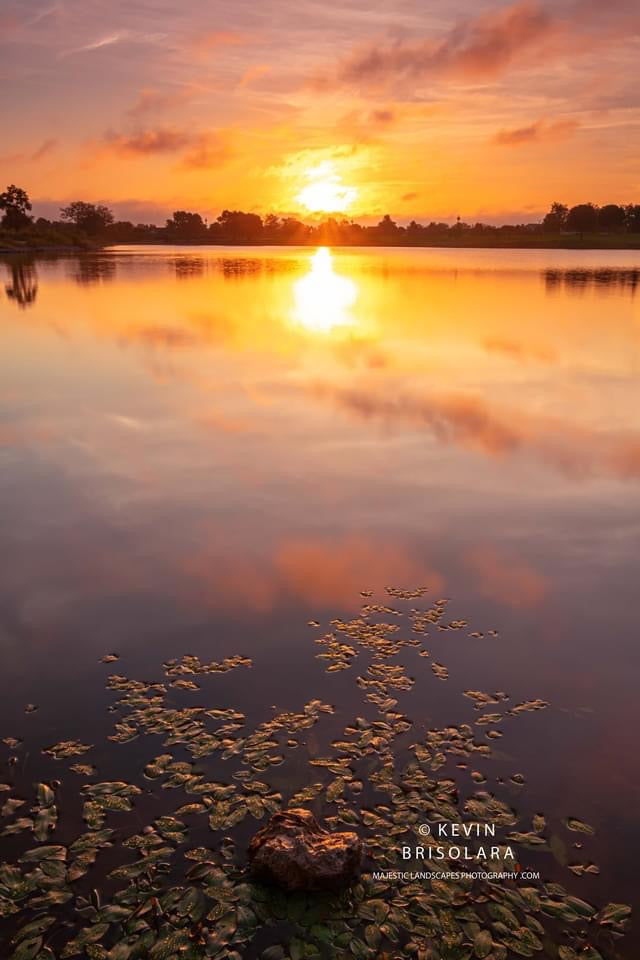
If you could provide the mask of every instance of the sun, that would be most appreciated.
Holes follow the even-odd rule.
[[[311,213],[330,213],[335,212],[344,213],[352,206],[358,195],[358,190],[354,187],[343,184],[341,176],[334,171],[331,161],[325,161],[317,166],[309,169],[305,172],[305,176],[309,182],[295,197],[296,201],[300,203]]]

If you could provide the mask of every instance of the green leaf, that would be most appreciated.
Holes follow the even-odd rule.
[[[109,928],[109,923],[98,923],[82,931],[72,940],[68,942],[61,954],[61,960],[66,960],[66,958],[82,953],[86,945],[91,943],[95,943],[103,937]]]
[[[483,960],[491,953],[493,942],[491,934],[488,930],[481,930],[475,935],[473,945],[475,957],[479,960]]]

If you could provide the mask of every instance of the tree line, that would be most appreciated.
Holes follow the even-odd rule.
[[[85,238],[96,243],[310,244],[353,245],[434,245],[441,241],[488,245],[513,241],[515,245],[527,237],[535,246],[535,238],[567,236],[640,234],[640,204],[581,204],[571,207],[555,202],[541,222],[497,226],[481,223],[469,224],[458,219],[454,225],[442,222],[398,224],[387,214],[376,225],[364,225],[345,218],[328,217],[322,222],[309,224],[292,217],[268,214],[264,218],[254,213],[226,210],[210,223],[197,212],[178,210],[162,225],[117,221],[108,206],[82,201],[75,201],[60,209],[60,220],[35,219],[31,214],[32,205],[25,190],[11,184],[0,196],[1,226],[3,230],[28,237],[33,232],[51,236]]]

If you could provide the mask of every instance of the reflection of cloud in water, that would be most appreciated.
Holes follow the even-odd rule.
[[[404,391],[399,384],[388,384],[385,390],[368,383],[345,386],[317,382],[308,388],[312,395],[329,400],[348,412],[363,419],[378,421],[389,427],[411,424],[423,426],[441,443],[452,444],[496,457],[502,457],[523,454],[532,456],[567,476],[577,479],[595,475],[612,476],[623,480],[640,479],[640,432],[605,432],[541,414],[532,414],[510,409],[506,415],[493,410],[479,396],[471,394],[414,394]]]
[[[523,343],[510,338],[494,336],[484,339],[483,346],[487,352],[502,355],[507,359],[523,363],[553,364],[557,362],[556,352],[547,346]]]
[[[202,343],[204,338],[196,331],[176,326],[157,326],[153,327],[145,327],[136,332],[136,339],[143,343],[156,347],[169,350],[193,347]]]
[[[345,537],[295,537],[276,544],[270,557],[264,558],[226,555],[223,566],[218,562],[214,552],[189,556],[185,561],[189,595],[196,593],[198,600],[219,607],[246,605],[250,610],[267,611],[292,598],[326,610],[338,604],[352,609],[361,603],[360,592],[364,587],[381,592],[387,584],[426,584],[437,593],[446,585],[443,576],[423,562],[404,546],[389,540],[366,536],[353,535]]]
[[[533,607],[539,604],[544,598],[548,589],[548,582],[544,576],[525,563],[498,551],[494,546],[472,548],[466,555],[466,564],[474,575],[474,582],[481,593],[501,603],[517,609]]]

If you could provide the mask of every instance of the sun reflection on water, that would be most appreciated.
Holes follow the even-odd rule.
[[[351,310],[358,296],[358,286],[353,280],[334,272],[332,255],[328,248],[322,246],[311,258],[311,269],[294,284],[294,321],[309,331],[327,333],[340,326],[353,325],[354,319]]]

